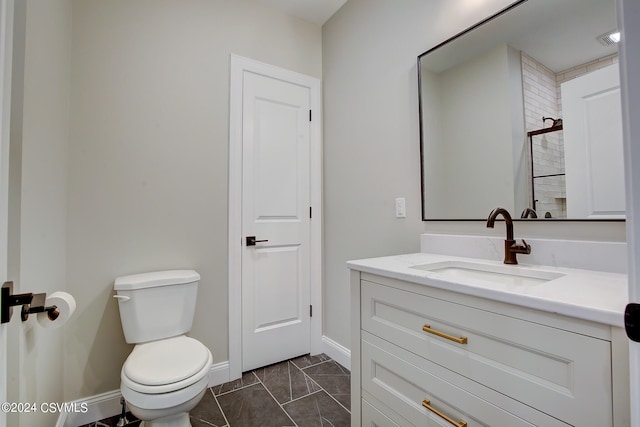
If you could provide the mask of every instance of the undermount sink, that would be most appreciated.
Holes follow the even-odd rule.
[[[439,278],[449,281],[456,282],[466,282],[475,280],[479,280],[508,285],[523,286],[535,285],[547,282],[564,276],[563,273],[533,269],[524,267],[503,265],[495,265],[476,263],[464,261],[445,261],[412,266],[411,268],[437,273]]]

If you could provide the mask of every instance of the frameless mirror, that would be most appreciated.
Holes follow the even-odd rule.
[[[616,29],[615,0],[520,0],[493,16],[420,55],[418,59],[421,141],[422,200],[423,220],[463,220],[484,219],[493,208],[500,206],[507,209],[516,217],[526,214],[528,218],[584,220],[621,220],[625,217],[621,111],[617,46],[609,34]]]

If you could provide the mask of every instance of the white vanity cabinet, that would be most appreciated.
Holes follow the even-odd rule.
[[[621,427],[629,425],[627,340],[621,328],[436,288],[351,269],[352,326],[352,425],[381,426],[540,426]]]

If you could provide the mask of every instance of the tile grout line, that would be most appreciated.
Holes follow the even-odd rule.
[[[343,404],[334,397],[332,393],[329,392],[305,372],[305,369],[320,365],[320,364],[328,362],[334,362],[340,369],[344,374],[344,376],[351,376],[350,372],[349,370],[349,374],[345,374],[345,368],[334,360],[330,359],[313,365],[311,365],[305,368],[299,368],[303,373],[307,377],[323,391],[333,400],[337,403],[351,415],[351,410],[346,408]]]
[[[320,391],[324,391],[326,395],[327,395],[341,407],[346,410],[349,414],[351,414],[351,410],[346,408],[343,404],[334,397],[332,393],[329,392],[325,389],[305,372],[303,371],[302,370],[304,376],[306,377],[318,387],[321,389],[315,392],[311,393],[310,392],[307,396],[309,396],[316,393]],[[297,400],[301,398],[296,399]]]
[[[293,400],[293,390],[292,381],[291,366],[292,362],[288,361],[287,362],[287,369],[289,381],[289,394],[290,400]],[[295,365],[293,366],[297,368],[297,366]]]
[[[217,396],[212,387],[208,387],[212,394],[220,412],[223,417],[226,424],[221,427],[230,427],[231,425],[227,417],[218,400],[218,396],[221,396],[229,394],[248,388],[257,384],[262,384],[259,378],[254,369],[251,373],[257,381],[225,392],[217,394]],[[204,419],[199,421],[205,421]],[[262,386],[266,389],[266,387]]]
[[[320,388],[320,389],[313,392],[311,392],[303,396],[298,397],[282,404],[280,405],[283,406],[288,405],[294,402],[296,402],[305,398],[321,392],[326,392],[324,393],[328,394],[324,389]]]
[[[217,397],[213,391],[214,390],[211,390],[212,394],[220,412],[222,415],[225,422],[225,426],[222,427],[230,427],[230,424],[217,398]]]
[[[306,394],[293,399],[293,396],[289,401],[282,404],[280,405],[283,406],[289,404],[295,401],[297,401],[322,391],[323,391],[327,394],[330,394],[316,382],[311,378],[300,368],[296,365],[294,364],[295,367],[301,372],[305,379],[305,383],[307,384],[307,390],[309,390],[308,384],[308,380],[309,381],[315,385],[315,386],[320,389],[312,392],[310,391]]]
[[[214,396],[220,396],[225,395],[244,389],[252,386],[258,383],[255,382],[254,383],[248,384],[228,391],[222,392],[216,395],[214,391]],[[254,376],[259,383],[260,381],[255,371],[251,371],[251,372]],[[210,387],[211,390],[214,387]]]
[[[291,421],[292,422],[294,427],[299,427],[298,425],[292,418],[289,414],[278,401],[273,395],[267,386],[260,379],[257,374],[256,375],[254,370],[254,374],[258,380],[258,381],[263,387],[275,402],[281,409],[285,414]]]
[[[301,368],[294,364],[302,373],[305,377],[307,379],[317,386],[320,389],[313,392],[311,392],[306,395],[297,398],[283,404],[282,405],[288,404],[290,403],[312,395],[322,391],[341,407],[350,414],[352,410],[348,409],[329,392],[305,372],[305,369],[320,365],[327,362],[335,362],[340,368],[343,373],[345,368],[344,368],[338,363],[333,360],[334,359],[329,359],[316,364]],[[345,376],[350,376],[350,372],[349,375],[345,374]]]
[[[323,360],[317,363],[312,364],[308,366],[303,367],[299,366],[292,360],[292,362],[298,369],[302,370],[320,365],[327,362],[333,361],[333,359],[329,359],[327,360]]]

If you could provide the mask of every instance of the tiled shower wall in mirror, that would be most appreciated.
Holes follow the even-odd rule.
[[[523,52],[521,55],[525,120],[526,132],[551,126],[550,120],[543,124],[542,117],[562,118],[562,105],[560,91],[560,85],[564,82],[618,62],[618,54],[608,56],[557,73],[549,69],[543,64]],[[564,173],[564,162],[563,133],[559,131],[533,137],[533,166],[536,175],[552,175]],[[547,211],[555,218],[566,218],[566,203],[565,180],[563,175],[535,179],[535,186],[536,210],[541,218]],[[529,186],[532,180],[530,172],[529,177]]]

